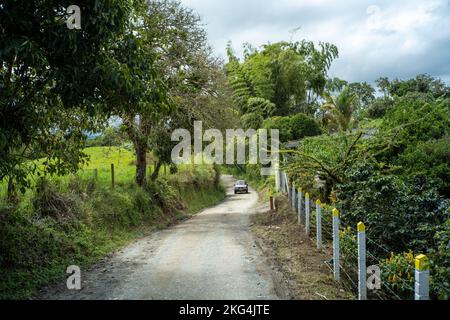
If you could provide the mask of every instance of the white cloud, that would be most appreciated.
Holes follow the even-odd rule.
[[[398,77],[403,78],[412,77],[421,72],[442,77],[446,82],[450,77],[450,22],[448,18],[450,14],[450,5],[448,0],[409,1],[405,0],[392,1],[384,0],[371,1],[351,0],[345,2],[328,0],[275,0],[271,1],[251,0],[182,0],[185,5],[194,9],[200,14],[206,24],[210,42],[217,54],[224,57],[227,40],[232,40],[237,53],[242,52],[241,47],[242,43],[249,42],[256,46],[267,43],[290,39],[293,35],[288,31],[301,27],[294,36],[294,40],[304,39],[331,42],[337,45],[340,51],[340,58],[335,61],[330,72],[332,76],[336,76],[352,81],[365,81],[372,82],[380,76]]]

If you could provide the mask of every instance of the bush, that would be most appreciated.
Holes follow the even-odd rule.
[[[415,256],[412,251],[398,254],[391,253],[390,257],[381,261],[379,265],[381,270],[382,289],[387,287],[389,290],[384,289],[384,295],[391,296],[393,292],[401,298],[412,300],[414,297],[414,280],[415,268],[414,266]]]
[[[444,222],[447,216],[447,211],[450,201],[439,195],[432,182],[423,176],[412,177],[404,181],[400,176],[378,173],[374,167],[362,165],[348,172],[350,181],[344,184],[337,185],[336,192],[342,211],[342,219],[349,225],[355,225],[360,221],[364,221],[368,227],[367,236],[386,246],[389,250],[397,252],[411,249],[424,252],[433,246],[433,239],[436,226]]]
[[[35,209],[39,212],[42,217],[50,217],[61,222],[65,220],[68,220],[80,215],[82,210],[78,200],[70,194],[64,194],[57,190],[57,185],[44,178],[38,180],[36,186],[36,190],[34,198],[32,202]]]
[[[378,98],[373,101],[370,105],[367,110],[367,114],[369,118],[376,119],[378,119],[384,117],[389,110],[393,107],[393,101],[391,98],[383,97],[382,98]]]
[[[309,137],[316,136],[322,134],[321,129],[316,121],[312,118],[302,113],[299,113],[291,117],[291,126],[292,138],[295,140],[299,140],[305,137]]]
[[[431,284],[431,292],[432,296],[442,300],[446,300],[450,298],[450,226],[450,218],[445,223],[438,227],[437,231],[434,238],[436,244],[435,248],[431,248],[429,254],[430,260],[432,281]]]
[[[279,130],[279,134],[280,142],[286,142],[291,141],[293,137],[291,129],[291,121],[290,117],[284,117],[276,116],[278,117],[273,117],[265,120],[263,124],[263,128],[269,130],[273,129],[277,129]]]
[[[397,164],[401,165],[405,176],[421,174],[426,176],[433,180],[440,194],[450,199],[450,136],[446,136],[438,140],[433,139],[425,142],[420,142],[416,145],[409,145],[406,149],[399,157]]]
[[[247,109],[245,113],[253,113],[261,115],[263,118],[267,118],[271,116],[274,112],[276,108],[275,104],[263,98],[253,97],[254,98],[249,98],[247,102]]]
[[[260,114],[256,113],[247,113],[241,117],[241,120],[243,124],[245,129],[253,129],[257,130],[261,128],[264,120],[262,116]]]

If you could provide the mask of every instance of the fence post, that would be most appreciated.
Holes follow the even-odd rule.
[[[340,271],[339,250],[339,213],[338,209],[334,208],[332,213],[333,217],[333,256],[334,276],[335,280],[339,282],[340,280]]]
[[[284,172],[285,182],[285,187],[286,193],[290,194],[289,193],[289,180],[287,175],[288,174]]]
[[[310,204],[309,193],[306,193],[305,196],[305,226],[306,233],[309,237],[310,231]]]
[[[416,257],[415,262],[415,300],[429,300],[429,277],[430,275],[428,258],[422,254]]]
[[[111,164],[111,178],[112,188],[114,191],[115,187],[115,179],[114,164]]]
[[[273,196],[270,196],[270,211],[274,211],[274,200]]]
[[[298,224],[301,224],[302,206],[302,201],[303,193],[301,188],[299,188],[298,199]]]
[[[358,237],[358,294],[359,300],[367,300],[367,278],[366,271],[367,273],[366,264],[366,241],[365,226],[363,222],[359,222],[357,225]]]
[[[321,220],[322,222],[321,215],[321,201],[318,199],[316,202],[316,240],[317,248],[319,251],[322,247],[322,229]]]
[[[291,206],[294,211],[295,211],[295,206],[296,194],[296,190],[294,182],[292,185],[291,203]]]
[[[276,192],[280,192],[281,180],[281,176],[279,166],[276,166],[275,173],[275,190]]]

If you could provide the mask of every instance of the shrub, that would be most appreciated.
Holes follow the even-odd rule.
[[[293,137],[291,127],[291,121],[290,117],[284,117],[276,116],[278,117],[273,117],[268,119],[264,121],[263,125],[264,129],[278,129],[280,134],[279,137],[281,142],[286,142],[291,141]]]
[[[256,130],[261,128],[264,120],[262,116],[260,114],[256,113],[247,113],[241,117],[241,120],[243,124],[245,129],[254,129]]]
[[[381,271],[381,279],[383,286],[385,295],[392,296],[392,291],[401,298],[406,299],[414,299],[414,276],[415,272],[414,265],[414,258],[415,256],[412,251],[403,253],[397,254],[391,253],[390,257],[382,260],[379,264]],[[386,290],[386,287],[391,290]]]
[[[320,135],[322,132],[317,122],[312,118],[302,113],[299,113],[291,117],[291,127],[292,137],[295,141],[306,137],[310,137]]]
[[[438,227],[437,231],[434,238],[436,242],[435,248],[431,248],[429,252],[432,279],[431,286],[431,292],[432,296],[443,300],[449,299],[450,295],[450,223],[450,218],[445,223]]]
[[[73,219],[75,216],[79,216],[82,210],[80,205],[76,198],[68,194],[64,194],[58,191],[56,183],[50,181],[44,178],[40,178],[36,185],[36,191],[33,200],[33,207],[39,212],[42,217],[50,217],[61,222],[65,220]]]
[[[350,181],[344,184],[337,185],[336,192],[342,211],[342,219],[349,225],[355,225],[360,221],[364,221],[368,227],[367,233],[370,238],[384,244],[388,249],[396,252],[411,249],[418,251],[425,251],[433,245],[433,238],[436,226],[444,222],[447,216],[447,209],[450,201],[439,195],[432,182],[423,176],[410,177],[407,181],[398,176],[378,173],[374,167],[362,165],[348,172]]]
[[[275,104],[263,98],[253,97],[254,98],[249,98],[247,102],[247,108],[246,113],[253,113],[261,115],[263,118],[267,118],[271,116],[274,112],[276,108]]]
[[[408,146],[405,151],[399,157],[397,163],[403,167],[403,172],[404,176],[421,174],[427,176],[435,182],[437,188],[441,195],[450,198],[450,136],[446,136],[436,140],[434,139],[417,144]]]

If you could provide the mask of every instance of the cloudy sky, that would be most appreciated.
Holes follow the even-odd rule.
[[[450,0],[375,0],[371,1],[357,0],[334,1],[330,0],[181,0],[185,5],[195,10],[201,17],[209,36],[209,41],[218,56],[225,57],[225,49],[227,42],[231,40],[236,53],[242,53],[242,44],[248,42],[256,46],[271,42],[305,39],[315,41],[331,42],[338,46],[341,57],[333,63],[330,74],[350,81],[366,81],[371,83],[381,76],[409,78],[421,73],[427,73],[441,78],[450,85]]]

